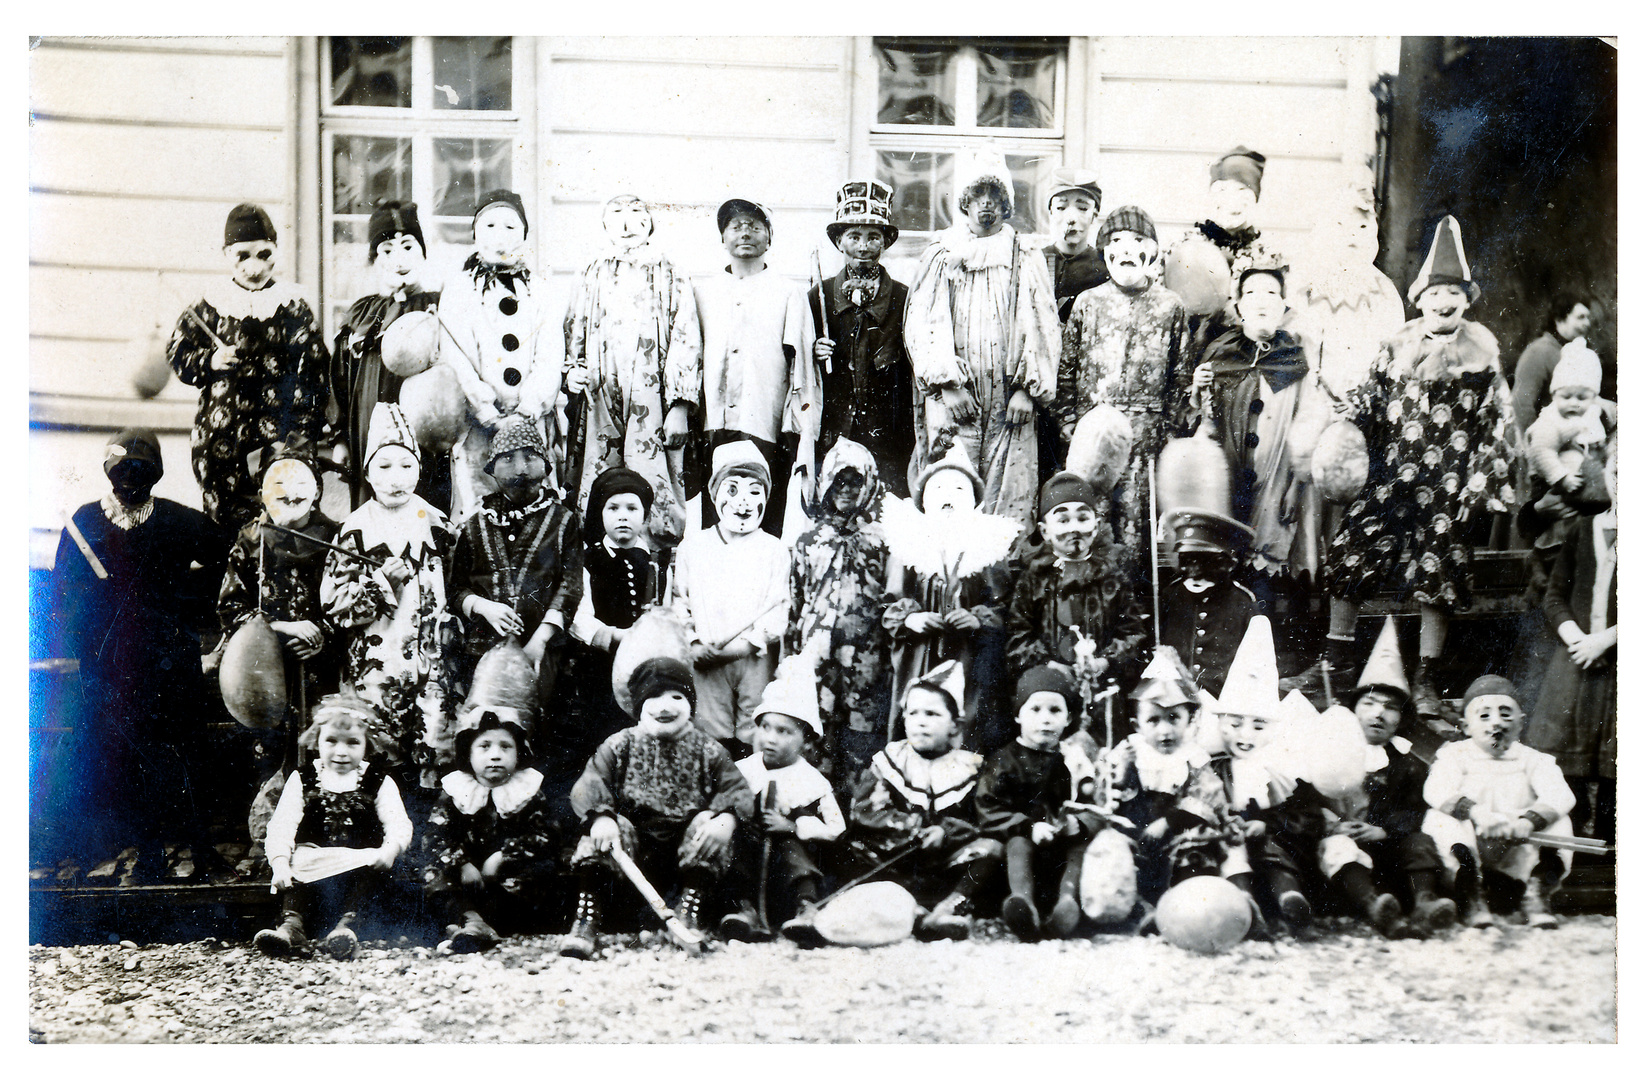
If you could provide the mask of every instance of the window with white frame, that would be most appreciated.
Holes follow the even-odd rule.
[[[473,242],[471,216],[480,194],[494,188],[514,188],[514,151],[522,134],[511,37],[331,37],[320,40],[320,116],[325,314],[328,332],[333,334],[352,302],[375,288],[368,268],[368,219],[377,202],[388,199],[415,202],[430,252],[437,245],[467,246]]]
[[[876,38],[873,43],[877,89],[877,109],[870,136],[878,178],[895,189],[894,220],[904,234],[923,235],[951,226],[958,212],[952,184],[959,157],[965,150],[988,145],[1003,154],[1012,174],[1015,206],[1011,224],[1022,232],[1041,231],[1037,191],[1063,159],[1068,47],[1064,39],[1026,38],[970,39]]]

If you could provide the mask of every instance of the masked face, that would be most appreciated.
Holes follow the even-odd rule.
[[[483,262],[498,266],[515,265],[522,257],[526,231],[523,221],[512,207],[502,203],[488,205],[474,222],[475,244],[478,255]]]
[[[1264,732],[1268,722],[1262,718],[1227,713],[1220,716],[1222,741],[1233,757],[1244,758],[1254,753],[1265,741]]]
[[[1352,255],[1363,265],[1370,265],[1379,253],[1377,217],[1372,210],[1358,207],[1349,209],[1342,215],[1337,227],[1341,247]]]
[[[1250,224],[1251,215],[1258,200],[1252,189],[1236,180],[1222,179],[1210,184],[1210,197],[1214,222],[1228,231],[1240,230]]]
[[[379,273],[383,275],[389,286],[394,287],[414,282],[417,278],[426,261],[422,247],[415,237],[408,234],[401,233],[379,243],[376,248],[376,264]]]
[[[287,458],[273,462],[265,474],[261,492],[263,504],[273,523],[286,528],[299,528],[306,524],[315,504],[318,494],[317,481],[309,467],[301,461]]]
[[[768,712],[760,716],[753,737],[753,748],[760,756],[765,766],[771,769],[783,768],[795,763],[801,755],[804,746],[806,726],[795,718],[780,713]]]
[[[1031,694],[1022,705],[1017,716],[1021,731],[1021,742],[1036,749],[1049,750],[1059,745],[1061,735],[1071,721],[1065,700],[1059,693],[1048,691],[1038,691]]]
[[[740,260],[752,260],[761,258],[767,251],[771,242],[771,232],[761,219],[749,213],[735,213],[728,222],[722,234],[723,245],[732,258]]]
[[[625,252],[630,251],[646,243],[653,232],[654,225],[651,210],[641,201],[633,198],[617,199],[606,206],[603,216],[603,227],[606,234],[618,250]]]
[[[140,507],[150,499],[153,488],[160,478],[160,470],[149,461],[127,460],[115,464],[108,473],[111,489],[117,501],[123,506],[130,508]]]
[[[1041,531],[1058,557],[1078,561],[1087,558],[1091,552],[1096,523],[1095,513],[1088,504],[1081,502],[1066,502],[1053,507],[1040,523]]]
[[[1048,206],[1049,226],[1049,235],[1054,238],[1056,248],[1066,254],[1077,254],[1087,247],[1094,218],[1097,212],[1094,202],[1087,195],[1076,192],[1057,193],[1050,201]]]
[[[760,480],[743,476],[729,476],[719,486],[714,503],[719,517],[719,524],[727,532],[738,535],[748,535],[760,527],[767,504],[767,490]]]
[[[682,691],[669,689],[651,696],[645,700],[640,709],[640,725],[651,734],[670,739],[677,738],[690,724],[692,712],[689,701]]]
[[[389,445],[381,448],[371,458],[366,470],[366,478],[377,502],[387,509],[397,509],[407,504],[413,495],[420,478],[419,464],[416,457],[405,446]]]
[[[605,534],[616,547],[630,547],[636,542],[645,514],[642,502],[636,493],[620,493],[609,497],[605,502],[601,514]]]
[[[1524,716],[1519,705],[1514,698],[1507,695],[1481,695],[1471,701],[1464,711],[1465,731],[1474,742],[1492,757],[1500,758],[1519,740]]]
[[[885,248],[885,235],[882,229],[875,226],[851,226],[839,237],[838,246],[851,268],[858,271],[878,264]]]
[[[1401,720],[1402,701],[1398,695],[1380,690],[1367,690],[1360,695],[1353,711],[1361,726],[1365,738],[1369,745],[1381,746],[1387,743],[1396,732]]]
[[[1426,330],[1433,333],[1448,333],[1457,329],[1469,305],[1469,297],[1466,289],[1454,284],[1440,284],[1427,287],[1416,299],[1415,305],[1424,318]]]
[[[1190,707],[1182,703],[1164,708],[1155,701],[1143,699],[1137,703],[1136,724],[1140,735],[1146,744],[1161,754],[1170,755],[1178,751],[1184,744],[1190,720]]]
[[[958,729],[956,719],[950,712],[945,699],[940,693],[915,686],[907,695],[903,718],[907,741],[918,754],[930,758],[942,756],[954,746]]]
[[[1225,579],[1229,572],[1229,557],[1219,553],[1200,551],[1180,552],[1178,557],[1181,574],[1186,583],[1203,585],[1212,584]]]
[[[1257,340],[1268,340],[1274,335],[1288,309],[1282,293],[1282,283],[1273,274],[1255,273],[1243,279],[1236,308],[1248,337]]]
[[[956,470],[948,468],[938,472],[928,480],[923,493],[923,506],[926,513],[956,516],[973,512],[976,507],[974,488],[969,478]]]
[[[271,283],[277,255],[277,243],[265,240],[254,240],[225,245],[223,252],[231,275],[236,284],[251,291],[259,290]]]
[[[857,469],[847,468],[841,471],[831,484],[828,494],[828,499],[834,511],[841,516],[848,516],[859,510],[865,500],[866,484],[865,479]]]
[[[546,475],[546,462],[538,451],[522,447],[494,459],[491,466],[491,472],[509,502],[515,505],[524,505],[539,497]]]
[[[977,237],[988,237],[999,232],[1005,220],[1005,201],[994,185],[987,183],[968,193],[968,204],[963,213],[970,232]]]
[[[480,733],[474,740],[470,753],[469,763],[474,776],[486,787],[494,788],[505,784],[517,772],[519,756],[517,742],[512,733],[504,729],[492,729]]]
[[[1147,286],[1154,270],[1158,254],[1158,245],[1155,241],[1139,233],[1128,230],[1118,230],[1111,235],[1104,250],[1104,258],[1111,277],[1120,287],[1132,289]]]

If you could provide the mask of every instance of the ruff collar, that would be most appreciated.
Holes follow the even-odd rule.
[[[142,505],[134,509],[127,509],[111,494],[107,494],[99,502],[104,515],[111,524],[123,531],[127,531],[144,523],[151,516],[156,502],[152,496]]]
[[[532,768],[517,770],[509,780],[499,787],[491,788],[484,786],[473,775],[461,770],[453,771],[442,778],[441,787],[450,796],[458,811],[470,817],[481,812],[487,802],[493,802],[499,815],[507,816],[515,812],[538,793],[544,778],[540,772]]]

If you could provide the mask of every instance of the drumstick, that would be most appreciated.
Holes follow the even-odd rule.
[[[108,572],[100,560],[96,555],[81,531],[73,521],[71,516],[65,511],[63,515],[67,531],[75,544],[85,558],[98,579],[106,580],[109,576]]]

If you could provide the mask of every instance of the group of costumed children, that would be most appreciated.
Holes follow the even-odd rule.
[[[1541,926],[1568,864],[1544,835],[1568,835],[1573,796],[1553,757],[1520,744],[1523,712],[1509,683],[1487,675],[1464,694],[1463,726],[1425,768],[1395,734],[1413,693],[1390,623],[1342,704],[1360,730],[1316,750],[1327,723],[1279,694],[1271,627],[1232,567],[1246,553],[1263,569],[1288,565],[1302,489],[1285,439],[1314,383],[1301,343],[1277,326],[1286,310],[1284,273],[1236,247],[1227,326],[1188,379],[1198,319],[1163,285],[1154,224],[1137,206],[1114,211],[1099,231],[1100,284],[1060,304],[1045,259],[1006,224],[1013,196],[995,168],[962,187],[960,224],[935,238],[908,292],[877,262],[896,234],[883,184],[845,184],[830,234],[847,266],[801,299],[768,273],[769,212],[733,199],[717,215],[730,267],[695,289],[648,242],[655,223],[641,200],[618,196],[604,210],[615,253],[587,267],[566,320],[564,356],[544,347],[544,306],[521,255],[529,223],[516,194],[491,192],[474,214],[476,252],[442,296],[423,291],[412,272],[426,253],[413,206],[387,205],[371,216],[371,255],[395,280],[349,312],[327,380],[311,311],[272,283],[273,224],[254,206],[235,209],[225,239],[237,290],[189,309],[172,340],[173,366],[202,391],[193,456],[212,522],[236,530],[217,607],[227,636],[259,617],[289,653],[284,744],[269,744],[261,837],[285,911],[257,946],[285,955],[322,929],[327,952],[353,956],[359,912],[393,872],[415,875],[454,952],[488,948],[560,895],[576,899],[565,955],[590,958],[626,853],[689,929],[713,920],[725,936],[818,943],[823,886],[872,874],[911,893],[919,938],[963,937],[991,903],[1023,940],[1093,928],[1146,932],[1163,893],[1192,876],[1223,876],[1248,896],[1254,934],[1303,933],[1317,904],[1358,915],[1389,936],[1427,936],[1457,919],[1488,925],[1487,870],[1516,881],[1527,921]],[[1415,297],[1422,310],[1347,402],[1390,456],[1353,505],[1322,581],[1335,593],[1334,641],[1353,635],[1357,596],[1396,572],[1424,606],[1420,658],[1439,654],[1447,610],[1465,599],[1468,554],[1438,515],[1407,522],[1428,443],[1413,414],[1442,431],[1487,408],[1468,457],[1453,438],[1471,481],[1438,493],[1439,508],[1462,517],[1509,500],[1495,372],[1450,334],[1474,288],[1428,261]],[[1141,478],[1183,418],[1228,445],[1235,516],[1180,510],[1164,521],[1180,569],[1149,631],[1140,565],[1156,512]],[[1590,373],[1564,363],[1553,408],[1529,434],[1535,480],[1570,495],[1591,482]],[[439,339],[469,422],[438,449],[390,366],[413,326]],[[1132,451],[1101,490],[1080,472],[1051,472],[1094,403],[1124,414]],[[128,431],[110,445],[113,526],[132,529],[160,467],[157,441]],[[321,514],[323,413],[333,395],[354,469],[354,511],[338,524]],[[621,646],[652,609],[670,614],[685,646],[622,669]],[[1073,175],[1055,198],[1098,210],[1098,186]],[[141,492],[115,477],[127,453],[154,466]],[[1248,184],[1249,151],[1218,162],[1216,180]],[[1029,422],[1041,410],[1059,436],[1038,441]],[[1236,240],[1217,225],[1200,244]]]

